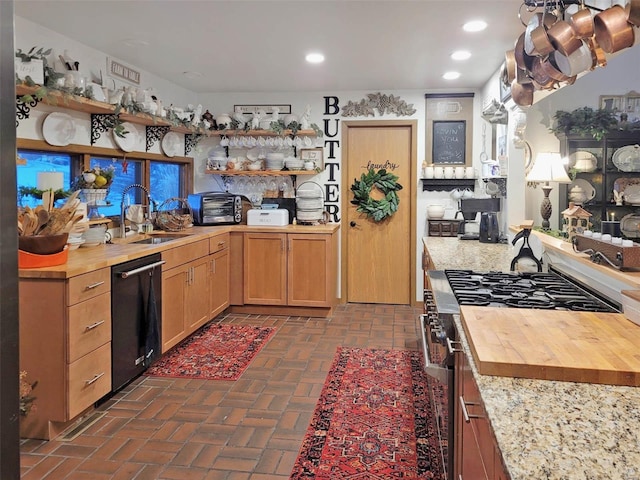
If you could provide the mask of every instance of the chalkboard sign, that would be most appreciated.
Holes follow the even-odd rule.
[[[465,164],[466,130],[466,121],[433,121],[433,132],[432,139],[433,143],[432,158],[434,164]]]

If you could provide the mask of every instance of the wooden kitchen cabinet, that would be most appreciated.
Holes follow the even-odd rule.
[[[111,298],[110,268],[105,268],[66,279],[22,278],[19,283],[20,339],[20,369],[28,373],[27,381],[39,383],[34,391],[36,408],[28,416],[21,419],[21,437],[28,438],[52,439],[66,429],[77,417],[92,407],[94,403],[109,393],[111,389]]]
[[[228,233],[210,238],[209,272],[210,278],[209,282],[210,310],[209,317],[213,318],[223,311],[229,306],[230,298],[230,236]]]
[[[244,304],[286,305],[287,298],[286,293],[286,274],[287,256],[286,252],[287,234],[281,233],[245,233],[244,238]]]
[[[181,341],[210,319],[209,288],[209,239],[204,239],[187,245],[167,250],[162,253],[162,257],[165,262],[162,274],[162,352],[166,351]]]
[[[278,305],[312,307],[330,307],[334,304],[336,292],[337,261],[336,257],[337,245],[337,234],[245,233],[244,238],[244,304]]]
[[[479,390],[468,362],[467,356],[460,351],[456,356],[456,399],[455,424],[456,428],[455,437],[455,478],[461,480],[505,480],[509,478],[502,463],[499,449],[495,440],[489,419],[487,417]]]

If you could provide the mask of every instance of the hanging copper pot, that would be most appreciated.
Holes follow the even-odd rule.
[[[547,28],[554,24],[557,20],[556,16],[550,13],[536,13],[530,20],[525,31],[524,44],[524,49],[526,54],[533,56],[539,55],[540,56],[546,55],[554,49],[547,35]]]
[[[505,52],[505,76],[506,84],[510,85],[515,78],[516,74],[516,66],[515,53],[513,49]]]
[[[640,24],[640,0],[630,0],[627,4],[626,8],[628,15],[628,21],[632,24],[639,28]]]
[[[552,79],[559,82],[564,82],[569,80],[570,76],[565,74],[560,70],[555,62],[554,55],[548,55],[550,56],[541,59],[538,67],[548,76]]]
[[[522,107],[531,106],[533,103],[533,99],[534,87],[532,83],[524,84],[519,84],[517,79],[512,82],[511,87],[511,92],[512,98],[517,105]]]
[[[597,14],[594,18],[594,26],[596,39],[601,48],[608,54],[614,53],[633,45],[635,39],[633,26],[627,20],[627,13],[624,8],[619,5],[613,5],[613,6]]]
[[[594,23],[592,14],[590,9],[585,7],[583,1],[581,7],[581,8],[570,17],[569,22],[576,37],[582,39],[592,37],[594,34]]]
[[[514,53],[516,62],[518,69],[526,71],[530,71],[533,61],[533,57],[527,54],[524,50],[524,39],[525,33],[523,32],[519,37],[516,42],[514,49]]]
[[[565,55],[558,51],[553,53],[553,58],[560,71],[569,77],[577,75],[593,68],[594,62],[590,46],[585,42],[581,40],[581,47],[570,55]]]
[[[569,55],[576,51],[582,44],[581,40],[576,36],[570,24],[564,20],[560,20],[550,27],[547,32],[549,38],[555,49],[565,55]]]
[[[599,45],[596,40],[595,37],[591,37],[587,42],[590,48],[592,54],[593,64],[593,69],[597,66],[601,67],[605,67],[607,64],[607,60],[606,55],[603,49]]]
[[[544,58],[539,56],[534,58],[531,74],[532,79],[535,87],[540,90],[544,90],[551,89],[556,81],[549,75],[549,73],[547,70],[547,64],[549,63],[542,59]]]

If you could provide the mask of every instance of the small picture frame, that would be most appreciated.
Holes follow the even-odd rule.
[[[305,162],[314,161],[315,169],[324,170],[323,148],[313,148],[309,149],[300,149],[300,159]]]
[[[625,103],[625,96],[619,95],[601,95],[600,98],[600,108],[616,114],[624,112],[626,107]]]

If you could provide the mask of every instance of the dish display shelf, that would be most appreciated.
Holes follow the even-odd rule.
[[[570,135],[559,135],[561,156],[569,158],[568,171],[573,180],[571,184],[559,184],[560,211],[565,210],[569,206],[571,189],[577,185],[587,193],[587,198],[581,206],[592,214],[593,231],[601,231],[601,221],[618,221],[627,214],[640,212],[640,203],[631,204],[624,197],[624,190],[633,185],[639,185],[630,189],[640,189],[640,158],[636,161],[629,161],[633,146],[640,144],[640,131],[611,131],[599,141],[590,136]],[[616,202],[617,193],[623,194],[623,202]],[[559,228],[562,228],[562,217],[560,216]]]

